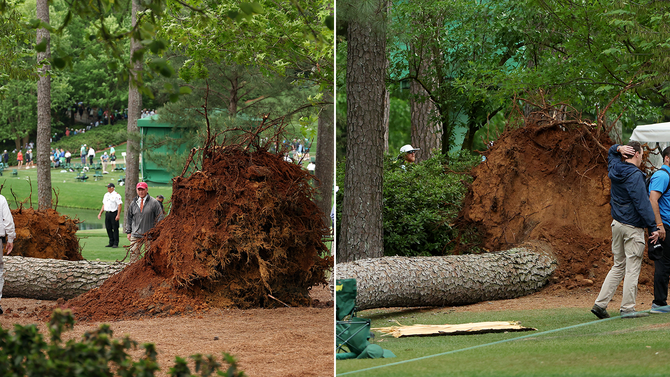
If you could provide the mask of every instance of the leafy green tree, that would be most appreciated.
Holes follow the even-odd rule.
[[[519,70],[517,82],[524,82],[528,90],[542,89],[546,97],[558,101],[565,101],[575,108],[595,118],[623,90],[622,95],[612,104],[610,111],[615,114],[623,113],[621,121],[634,126],[639,119],[661,119],[661,110],[668,107],[668,57],[670,53],[670,46],[667,42],[670,37],[668,5],[662,2],[650,1],[635,3],[619,1],[604,3],[565,1],[529,1],[524,6],[535,11],[524,18],[528,21],[515,27],[515,33],[525,41],[524,58],[528,63],[523,70]]]

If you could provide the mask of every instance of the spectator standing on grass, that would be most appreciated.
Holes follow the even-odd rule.
[[[119,220],[123,202],[119,193],[115,191],[115,186],[113,183],[109,183],[106,187],[108,192],[104,196],[102,201],[103,203],[102,207],[98,215],[98,219],[101,219],[103,211],[106,212],[105,219],[105,225],[110,243],[104,247],[118,248],[119,240]]]
[[[32,150],[30,149],[28,149],[25,155],[26,169],[30,169],[33,165],[33,157]]]
[[[164,218],[161,204],[155,199],[148,195],[148,186],[145,182],[141,182],[136,185],[137,199],[128,204],[126,212],[127,212],[126,227],[125,231],[128,239],[131,243],[130,248],[130,264],[140,259],[140,248],[139,243],[140,239],[160,221]]]
[[[17,157],[18,169],[20,169],[23,163],[23,155],[20,149],[17,154]]]
[[[70,164],[71,162],[71,156],[72,156],[70,151],[68,149],[65,153],[65,159],[67,164]]]
[[[101,173],[106,174],[110,174],[105,170],[107,170],[107,166],[109,157],[107,154],[107,152],[104,152],[100,159],[101,159],[102,168],[103,172]]]
[[[646,242],[644,228],[649,228],[652,233],[649,238],[653,243],[657,242],[659,234],[651,204],[644,181],[644,175],[639,168],[642,161],[642,151],[640,143],[632,140],[628,145],[622,146],[615,144],[609,149],[608,158],[608,175],[611,181],[611,212],[613,219],[611,226],[612,236],[612,251],[614,259],[614,263],[603,284],[591,312],[601,319],[610,318],[606,308],[614,295],[622,279],[624,280],[620,314],[622,318],[634,318],[648,316],[649,313],[635,311],[638,280]]]
[[[162,195],[158,195],[156,198],[156,200],[160,203],[161,209],[163,213],[164,215],[165,213],[164,206],[163,204],[164,200],[164,196]]]
[[[9,206],[6,199],[3,195],[0,195],[0,214],[2,217],[2,229],[0,229],[0,250],[4,250],[0,257],[0,297],[1,299],[4,282],[4,267],[3,256],[5,253],[2,243],[6,243],[6,254],[10,255],[13,249],[13,243],[16,236],[15,231],[15,226]],[[4,314],[2,308],[0,305],[0,314]]]
[[[670,237],[667,237],[667,232],[670,222],[670,147],[666,147],[662,152],[663,163],[660,170],[652,175],[649,185],[649,190],[651,205],[654,212],[659,234],[659,242],[661,246],[660,256],[653,252],[650,244],[649,258],[654,260],[655,273],[654,271],[654,299],[652,303],[650,313],[657,314],[670,313],[670,307],[667,302],[668,290],[668,285],[670,278]]]
[[[4,150],[2,157],[2,159],[5,165],[7,165],[9,160],[9,155],[7,150]]]
[[[87,157],[88,155],[89,161],[89,165],[93,166],[93,160],[95,157],[95,150],[90,145],[88,152]]]
[[[112,169],[115,170],[116,168],[116,158],[115,149],[113,145],[109,145],[110,151],[110,162],[112,166]]]
[[[81,161],[82,166],[85,165],[86,159],[86,144],[82,144],[80,149],[80,153]]]

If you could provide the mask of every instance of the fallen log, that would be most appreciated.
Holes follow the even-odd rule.
[[[553,255],[549,244],[535,241],[503,252],[439,257],[387,257],[366,259],[350,262],[337,264],[336,273],[338,279],[355,278],[357,282],[357,296],[356,303],[359,309],[367,309],[385,307],[448,306],[466,305],[483,301],[515,298],[533,293],[545,285],[557,265],[557,260]]]
[[[3,297],[16,297],[47,300],[56,300],[60,298],[71,299],[94,288],[101,286],[105,280],[123,269],[128,263],[110,263],[95,261],[73,261],[12,256],[4,256],[4,272],[5,282],[2,294]]]

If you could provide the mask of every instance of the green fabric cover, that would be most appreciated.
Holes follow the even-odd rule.
[[[336,325],[337,334],[336,335],[338,348],[342,349],[339,345],[344,345],[348,351],[359,355],[369,344],[368,340],[370,332],[370,320],[354,317],[351,321],[339,322]]]
[[[336,360],[352,359],[356,359],[357,355],[356,354],[351,352],[346,352],[348,353],[337,353],[336,356]]]
[[[352,315],[356,304],[357,288],[355,279],[338,279],[336,282],[336,317],[338,321],[342,321],[347,316]]]

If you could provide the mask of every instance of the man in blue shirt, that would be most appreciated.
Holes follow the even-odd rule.
[[[670,307],[667,303],[668,289],[668,285],[670,277],[670,237],[666,237],[666,226],[670,226],[670,190],[667,189],[670,184],[670,147],[666,147],[662,152],[663,164],[661,167],[662,171],[657,171],[651,178],[649,186],[650,199],[656,222],[659,229],[659,241],[662,247],[662,251],[657,260],[654,260],[655,271],[654,276],[654,298],[650,312],[655,314],[670,313]]]
[[[659,235],[650,201],[648,197],[643,174],[639,167],[642,161],[642,151],[640,143],[632,140],[628,145],[622,146],[615,144],[609,149],[608,158],[608,176],[611,181],[611,212],[613,219],[611,226],[612,232],[612,251],[614,259],[614,263],[603,284],[591,312],[601,319],[610,317],[606,309],[623,278],[624,282],[620,313],[622,318],[636,318],[650,315],[643,312],[635,312],[635,306],[638,280],[646,242],[644,228],[650,228],[653,232],[650,238],[653,242],[657,241]]]

